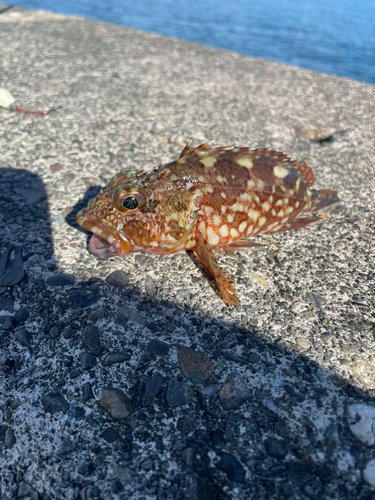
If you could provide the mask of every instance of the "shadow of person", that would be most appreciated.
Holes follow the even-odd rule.
[[[249,318],[241,323],[204,314],[191,306],[188,297],[179,303],[164,297],[162,289],[142,288],[130,274],[146,275],[154,270],[156,264],[170,268],[171,261],[185,267],[191,263],[184,254],[163,258],[139,254],[138,258],[128,256],[134,268],[132,273],[120,273],[120,258],[103,265],[113,279],[98,277],[95,269],[88,280],[61,273],[55,261],[48,203],[43,185],[37,176],[23,170],[0,169],[1,254],[10,244],[23,248],[27,277],[18,284],[1,288],[0,301],[0,394],[4,410],[25,416],[0,424],[0,445],[7,453],[3,469],[5,492],[11,494],[15,488],[6,475],[10,471],[22,480],[15,458],[18,452],[34,463],[42,460],[50,478],[57,462],[60,475],[86,464],[85,480],[76,479],[82,499],[95,484],[108,491],[121,492],[130,480],[132,490],[155,497],[163,479],[176,498],[227,498],[226,491],[237,488],[239,498],[299,498],[304,499],[343,498],[370,499],[372,494],[360,473],[373,456],[375,412],[371,392],[366,393],[345,379],[279,340],[275,342],[268,337],[268,325],[256,325]],[[68,225],[86,233],[75,221],[75,215],[99,190],[91,187],[66,217]],[[58,498],[66,484],[48,480],[39,493],[55,492]],[[35,437],[27,442],[21,437],[29,434]],[[121,414],[114,417],[113,404]]]

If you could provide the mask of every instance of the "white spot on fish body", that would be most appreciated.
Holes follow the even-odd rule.
[[[228,231],[228,226],[226,224],[222,225],[219,229],[219,233],[223,238],[224,236],[224,238],[228,236],[229,232]]]
[[[239,236],[239,235],[238,231],[234,228],[231,228],[230,230],[230,234],[232,238],[235,238]]]
[[[289,171],[288,169],[281,165],[278,165],[273,168],[273,170],[274,176],[278,178],[282,179],[288,175]]]
[[[213,212],[213,208],[210,206],[206,205],[204,208],[205,211],[208,216],[212,214]]]
[[[300,204],[300,201],[296,201],[295,204],[295,208],[298,208]]]
[[[223,215],[226,211],[227,210],[227,206],[225,205],[221,205],[221,211]]]
[[[258,179],[257,184],[257,189],[261,191],[264,189],[265,184],[263,180],[262,179]]]
[[[94,234],[98,234],[99,235],[103,233],[103,230],[96,226],[93,226],[91,229],[91,230]]]
[[[158,247],[159,243],[155,241],[152,241],[148,244],[153,247]]]
[[[283,199],[283,202],[284,204],[288,204],[289,200],[290,199],[286,197],[286,198]]]
[[[253,225],[250,225],[247,230],[247,234],[246,232],[247,236],[248,236],[253,233],[254,227]]]
[[[247,221],[243,221],[243,223],[242,221],[238,228],[241,234],[242,233],[245,231],[245,230],[247,226]]]
[[[204,182],[206,181],[205,177],[201,175],[201,176],[198,177],[198,180],[203,183]]]
[[[205,167],[209,168],[213,166],[216,162],[216,157],[214,156],[210,156],[206,158],[202,158],[200,161]]]
[[[196,245],[196,241],[195,240],[191,240],[189,241],[185,244],[185,248],[189,249],[190,248],[194,247]]]
[[[299,178],[296,180],[295,187],[296,192],[299,190],[301,179]]]
[[[212,193],[213,193],[213,188],[211,186],[207,186],[206,189],[207,192]]]
[[[270,210],[271,206],[269,202],[267,201],[268,202],[264,202],[261,206],[261,207],[264,212],[268,212]]]
[[[267,220],[265,216],[264,216],[260,218],[258,222],[258,226],[261,227],[265,225],[263,224],[265,224]]]
[[[248,216],[255,222],[257,221],[259,217],[259,213],[255,210],[254,209],[250,209],[248,212]]]
[[[224,199],[228,198],[227,197],[225,193],[223,192],[221,192],[221,197]]]
[[[271,209],[273,210],[271,212],[272,216],[276,216],[276,212],[275,209]]]
[[[230,207],[233,211],[238,212],[243,212],[245,208],[244,205],[238,202],[235,203]]]
[[[240,195],[240,198],[241,200],[251,202],[252,200],[252,196],[248,193],[245,192]]]
[[[211,227],[208,227],[207,231],[207,235],[208,243],[213,246],[218,244],[219,242],[219,237]]]
[[[227,181],[227,179],[219,175],[218,177],[217,175],[217,180],[221,183],[226,183]]]
[[[280,210],[277,215],[277,216],[281,218],[282,216],[283,218],[285,214],[283,210]]]
[[[240,157],[235,160],[238,165],[245,167],[249,169],[250,169],[253,167],[253,163],[252,162],[248,156],[244,156],[246,157]]]
[[[228,213],[227,218],[228,223],[232,223],[234,219],[234,216],[231,214],[229,214]]]
[[[213,218],[213,222],[215,226],[219,226],[222,222],[220,215],[215,214]]]
[[[275,204],[275,206],[281,206],[283,204],[283,200],[281,199],[279,199]]]
[[[178,178],[175,174],[171,174],[170,179],[172,181],[174,181],[178,179]]]
[[[247,188],[251,190],[252,189],[255,187],[255,183],[254,180],[251,179],[247,181]]]
[[[286,214],[291,214],[293,211],[293,207],[289,206],[286,210]]]

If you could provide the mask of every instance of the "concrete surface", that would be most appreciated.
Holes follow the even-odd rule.
[[[16,114],[0,109],[0,254],[13,244],[24,249],[27,278],[17,285],[0,288],[0,409],[0,478],[2,498],[77,499],[304,499],[374,499],[375,358],[374,354],[375,312],[374,277],[375,109],[373,86],[93,21],[0,6],[0,86],[9,89],[21,107],[38,109],[61,103],[61,108],[45,117]],[[145,169],[176,158],[185,142],[192,139],[194,144],[214,139],[217,145],[243,145],[287,151],[294,159],[309,161],[316,175],[318,188],[339,187],[342,205],[314,227],[261,239],[268,246],[249,252],[218,256],[240,291],[241,308],[228,310],[205,273],[183,253],[170,257],[132,255],[103,262],[96,260],[86,251],[87,235],[74,224],[74,214],[113,174],[132,165]],[[183,346],[204,353],[200,358],[215,371],[203,384],[183,375],[189,372],[176,352]],[[105,279],[115,270],[125,271],[116,287]]]

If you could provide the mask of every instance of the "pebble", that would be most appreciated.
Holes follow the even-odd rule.
[[[74,282],[74,276],[70,274],[67,274],[63,273],[61,274],[57,274],[49,277],[46,281],[47,285],[52,286],[63,286],[61,287],[72,285]]]
[[[14,308],[14,298],[12,297],[0,297],[0,311],[5,311],[12,312]]]
[[[49,166],[50,171],[55,173],[60,171],[62,167],[63,166],[59,163],[54,163]]]
[[[276,438],[270,437],[272,438],[267,438],[264,442],[265,452],[266,450],[267,455],[273,458],[279,459],[284,459],[288,453],[288,449],[286,445],[282,440]]]
[[[69,409],[70,405],[69,404],[61,393],[57,391],[44,395],[42,398],[42,404],[46,413],[51,413],[51,414],[55,412],[62,411],[63,413],[67,413]]]
[[[101,437],[106,441],[109,443],[112,443],[121,436],[117,428],[113,427],[109,427],[104,431],[102,432]]]
[[[366,482],[372,487],[375,488],[375,459],[371,459],[366,465],[366,467],[363,471],[363,477]]]
[[[373,446],[375,443],[375,407],[361,403],[353,404],[348,407],[348,416],[347,418],[350,430],[354,436],[364,444],[368,446]]]
[[[129,320],[136,324],[141,325],[145,324],[145,319],[141,313],[135,309],[133,308],[120,308],[119,311],[120,315],[124,316]]]
[[[245,483],[246,479],[246,472],[242,464],[231,454],[226,452],[222,452],[220,460],[216,466],[218,469],[223,471],[227,476],[229,480],[234,482]]]
[[[106,282],[110,285],[121,288],[124,288],[128,287],[129,283],[129,279],[127,273],[121,270],[118,270],[114,271],[106,277]]]
[[[105,366],[111,366],[131,359],[131,353],[129,352],[112,352],[114,353],[109,353],[102,361],[102,365]]]
[[[244,357],[236,355],[235,354],[228,351],[224,351],[224,356],[226,360],[235,362],[240,364],[244,364],[247,365],[248,363],[248,359],[244,358]]]
[[[56,325],[50,329],[49,333],[51,337],[51,338],[55,339],[59,337],[60,335],[60,330],[58,326]]]
[[[2,329],[5,331],[11,331],[13,328],[12,317],[8,316],[6,316],[2,324]]]
[[[23,280],[26,274],[26,273],[23,267],[23,247],[17,247],[12,245],[8,248],[0,258],[0,286],[3,287],[13,286],[17,284]]]
[[[81,365],[83,370],[89,370],[95,367],[97,363],[96,358],[93,354],[86,352],[82,352],[80,358]]]
[[[70,291],[70,298],[74,306],[82,308],[85,308],[90,306],[97,302],[101,298],[100,294],[96,291],[83,288],[79,289],[74,289]]]
[[[197,453],[195,448],[193,447],[188,447],[183,450],[181,454],[181,458],[185,465],[191,469],[195,466],[196,459],[196,455]]]
[[[169,353],[170,345],[157,339],[153,339],[148,343],[147,348],[146,348],[149,353],[149,354],[157,356],[164,356],[168,354]]]
[[[14,327],[20,326],[22,324],[27,320],[29,316],[29,312],[23,307],[21,307],[14,315],[11,319],[12,319],[12,323]]]
[[[155,284],[151,276],[150,275],[146,275],[144,287],[145,287],[145,290],[146,294],[152,297],[154,297],[156,294],[156,289]]]
[[[128,417],[133,411],[129,400],[125,394],[120,389],[109,387],[103,389],[100,404],[104,410],[108,412],[112,418],[119,419],[123,419]]]
[[[141,468],[146,471],[149,471],[153,469],[153,461],[152,461],[149,459],[148,459],[141,463]]]
[[[63,332],[63,337],[68,340],[69,339],[73,337],[74,333],[73,329],[69,327],[66,327]]]
[[[94,399],[94,393],[93,395],[92,385],[88,382],[87,382],[83,385],[82,389],[83,399],[83,403],[85,403],[92,399]]]
[[[169,404],[176,407],[184,406],[190,404],[193,396],[193,389],[189,385],[184,383],[180,383],[175,380],[170,380],[168,384],[167,395],[166,393],[166,398]]]
[[[297,337],[296,340],[297,344],[303,349],[309,349],[310,347],[310,343],[303,337]]]
[[[28,205],[33,205],[39,202],[45,198],[46,197],[46,193],[44,189],[39,189],[34,188],[30,189],[17,189],[16,191],[25,201]]]
[[[90,353],[96,356],[100,356],[102,354],[102,350],[99,332],[99,328],[94,325],[91,325],[84,328],[82,332],[82,340],[84,344]]]
[[[311,292],[306,292],[305,294],[305,298],[306,302],[311,303],[319,312],[322,308],[321,305],[323,304],[322,303],[326,302],[326,299],[323,297]]]
[[[14,432],[13,429],[9,428],[7,429],[6,430],[4,440],[4,444],[6,448],[10,449],[15,445],[16,441],[16,437]]]
[[[115,468],[115,474],[118,480],[124,485],[132,482],[133,480],[133,472],[128,468],[123,465],[117,464]]]
[[[32,333],[26,329],[22,328],[23,329],[18,330],[15,335],[16,340],[24,347],[26,347],[30,354],[32,353],[32,348],[31,344],[32,338]]]
[[[214,367],[209,357],[199,351],[195,351],[186,347],[181,347],[177,352],[178,360],[182,371],[186,378],[190,379],[193,383],[203,384],[214,372]]]
[[[12,417],[12,412],[10,408],[7,408],[3,414],[3,419],[4,421],[9,423],[11,421]]]
[[[160,375],[156,375],[146,381],[145,384],[145,392],[142,399],[142,406],[147,406],[151,405],[155,396],[159,393],[162,388],[164,384],[164,379]]]
[[[38,492],[33,486],[26,482],[21,482],[19,485],[17,492],[18,498],[22,498],[27,497],[27,500],[39,500],[40,497]]]
[[[219,393],[219,399],[221,404],[225,410],[235,409],[240,407],[246,400],[251,398],[251,394],[245,382],[241,376],[235,373],[231,373],[233,374],[229,374],[224,385]]]

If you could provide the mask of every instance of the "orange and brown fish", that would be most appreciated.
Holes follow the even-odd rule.
[[[285,153],[262,149],[253,149],[242,147],[221,147],[211,149],[207,143],[192,149],[189,142],[185,147],[177,160],[157,167],[147,172],[120,172],[109,183],[76,217],[78,224],[94,233],[89,244],[90,253],[100,258],[107,258],[117,254],[124,255],[131,252],[144,251],[156,254],[171,254],[184,250],[190,250],[196,253],[201,262],[214,277],[226,303],[230,306],[239,304],[232,281],[219,267],[212,249],[216,247],[231,250],[244,250],[256,245],[247,238],[257,235],[301,228],[316,222],[319,218],[316,213],[323,209],[331,208],[339,202],[336,189],[320,190],[312,189],[314,177],[311,167],[305,162],[292,161]]]

